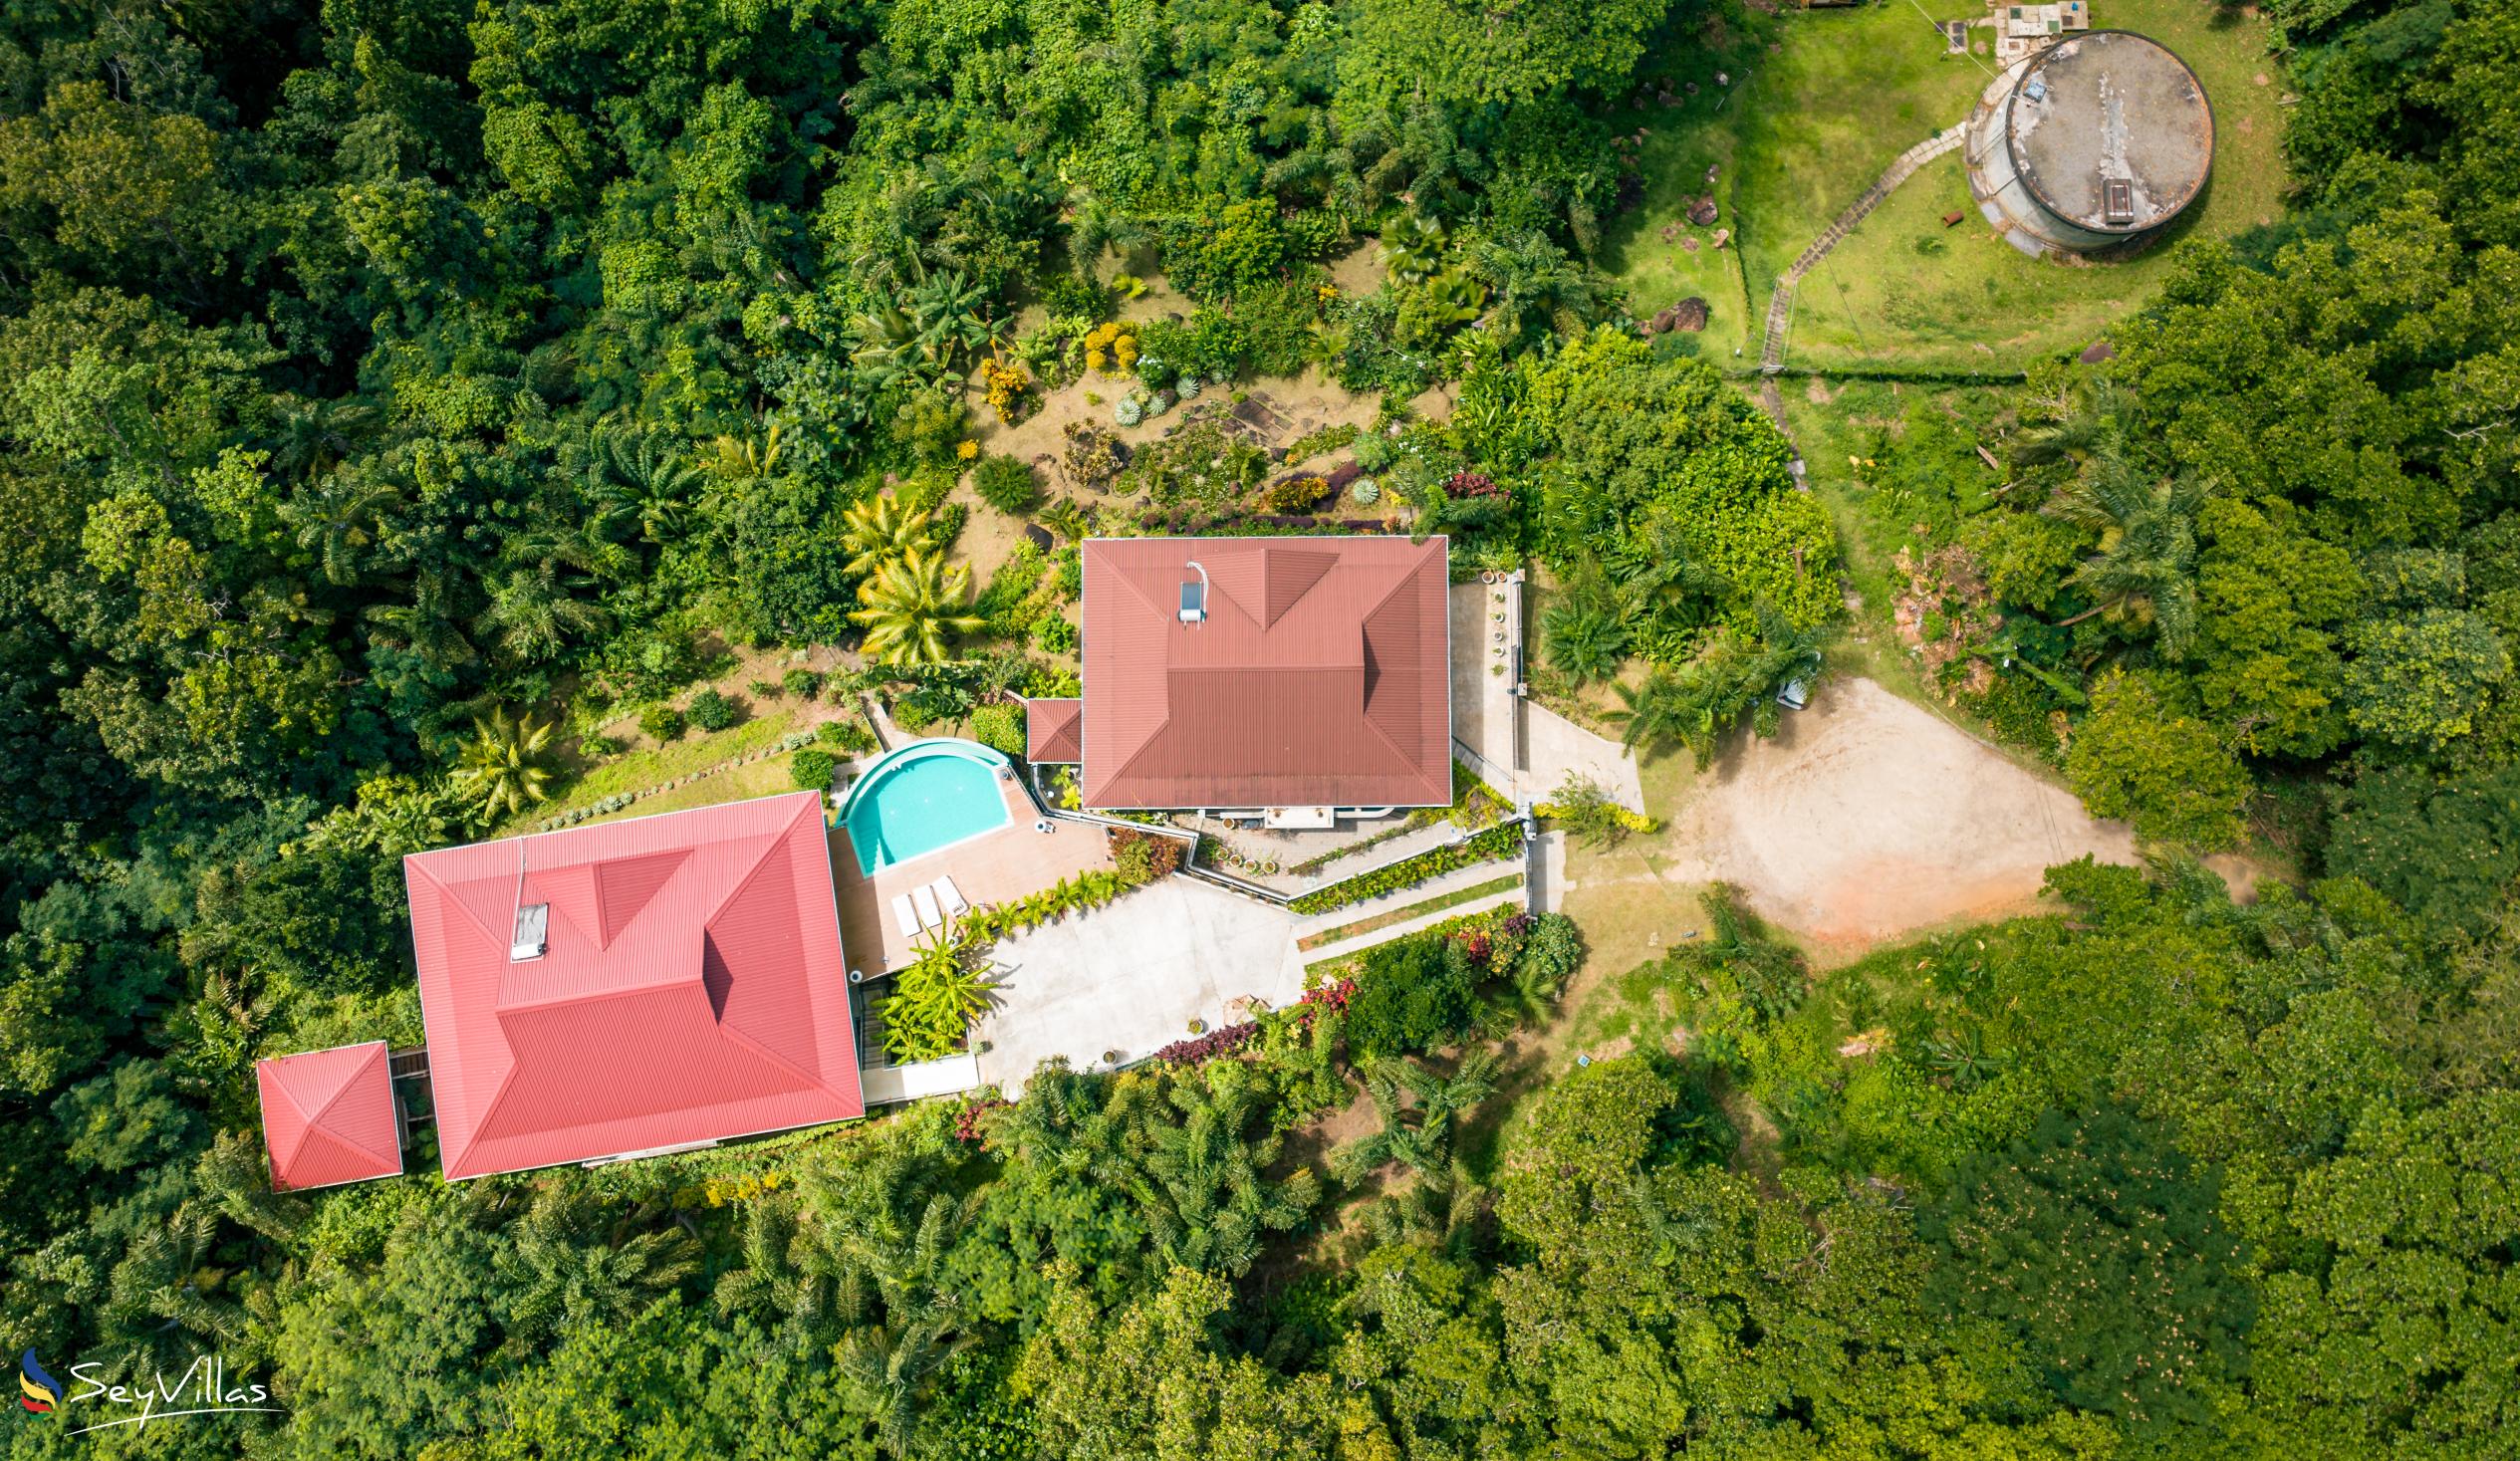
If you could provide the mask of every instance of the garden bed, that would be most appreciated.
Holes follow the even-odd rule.
[[[1408,888],[1445,873],[1519,852],[1524,839],[1520,823],[1508,822],[1452,845],[1438,848],[1305,894],[1290,901],[1289,908],[1298,915],[1312,915]]]
[[[1298,942],[1298,951],[1307,951],[1341,942],[1516,887],[1523,885],[1524,874],[1517,872],[1302,938]]]

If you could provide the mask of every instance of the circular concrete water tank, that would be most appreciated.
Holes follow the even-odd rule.
[[[1983,213],[2018,246],[2034,254],[2053,248],[2092,253],[2122,249],[2158,233],[2201,193],[2210,174],[2215,132],[2210,103],[2193,73],[2174,53],[2138,33],[2103,30],[2075,36],[2023,58],[1988,87],[1970,121],[1965,147],[1970,184]]]

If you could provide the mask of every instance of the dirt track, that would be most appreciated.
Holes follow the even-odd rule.
[[[1889,937],[1953,920],[2002,916],[2030,908],[2048,866],[2090,853],[2108,861],[2134,862],[2137,851],[2126,825],[2091,819],[2072,795],[2022,769],[1998,752],[1866,678],[1828,681],[1807,711],[1790,714],[1775,740],[1739,739],[1726,757],[1694,782],[1653,849],[1661,880],[1723,880],[1739,885],[1757,912],[1809,939],[1820,953],[1848,955]],[[1587,877],[1621,879],[1622,868],[1607,860]]]

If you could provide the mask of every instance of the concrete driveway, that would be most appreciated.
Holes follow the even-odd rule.
[[[974,1033],[980,1079],[1014,1094],[1043,1060],[1065,1055],[1078,1070],[1102,1066],[1106,1052],[1117,1052],[1124,1065],[1188,1036],[1188,1021],[1201,1019],[1212,1029],[1230,1022],[1227,1001],[1255,995],[1277,1008],[1301,998],[1300,965],[1288,958],[1295,915],[1186,877],[1175,876],[1126,894],[1113,904],[1003,940],[992,954],[1001,971],[1000,1007],[978,1022]]]

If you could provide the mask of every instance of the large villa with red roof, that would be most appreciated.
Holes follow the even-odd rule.
[[[1339,810],[1443,806],[1452,800],[1446,540],[1376,537],[1088,540],[1083,549],[1083,691],[1079,698],[1028,702],[1028,760],[1080,766],[1084,806],[1110,810],[1275,809],[1286,826],[1322,821]]]
[[[925,912],[1020,898],[1111,859],[1103,825],[1041,804],[1003,756],[970,742],[913,740],[866,767],[847,799],[800,792],[419,852],[403,859],[426,1047],[390,1053],[381,1042],[263,1061],[258,1068],[274,1186],[294,1190],[398,1174],[409,1130],[433,1121],[440,1169],[451,1179],[652,1154],[861,1116],[871,1104],[978,1085],[970,1059],[924,1084],[876,1056],[863,1071],[858,981],[903,967],[935,924]],[[1029,761],[1077,768],[1088,809],[1223,811],[1295,829],[1452,801],[1446,541],[1351,538],[1090,540],[1083,548],[1083,693],[1028,703]]]

